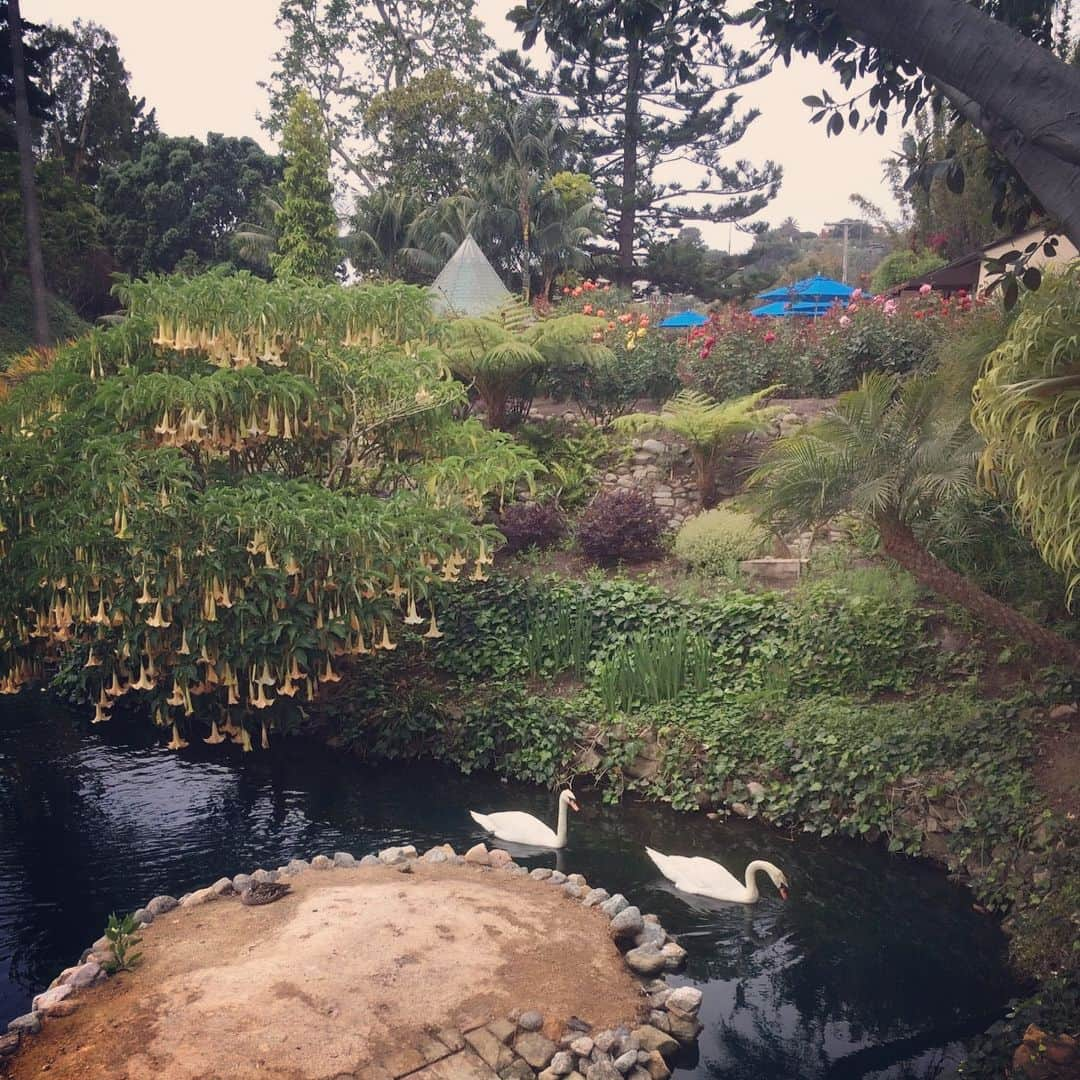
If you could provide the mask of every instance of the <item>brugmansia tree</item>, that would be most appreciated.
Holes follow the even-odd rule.
[[[466,573],[482,580],[495,535],[477,524],[485,501],[529,476],[536,463],[506,437],[453,417],[465,394],[447,373],[423,290],[399,284],[353,288],[272,282],[241,274],[151,280],[123,287],[127,318],[61,349],[47,371],[24,370],[0,404],[0,690],[10,694],[60,661],[73,665],[100,722],[126,694],[137,698],[178,748],[199,732],[212,744],[229,735],[249,749],[253,733],[291,722],[294,701],[314,698],[321,687],[339,680],[342,662],[397,649],[404,625],[438,638],[435,595]]]
[[[556,365],[575,365],[592,362],[608,355],[602,343],[605,320],[578,314],[537,320],[523,304],[510,304],[488,316],[454,318],[445,328],[444,345],[449,366],[457,377],[474,388],[484,404],[489,426],[498,429],[505,428],[510,418],[508,406],[513,397],[530,398],[536,379],[546,368]]]
[[[707,508],[716,502],[716,482],[721,459],[736,438],[765,430],[781,410],[776,407],[759,408],[761,401],[778,390],[779,386],[770,386],[760,391],[719,403],[698,391],[683,390],[665,403],[659,414],[643,413],[630,414],[614,421],[615,428],[628,432],[665,431],[677,436],[687,443],[694,463],[701,505]]]
[[[278,250],[269,258],[276,277],[290,276],[315,281],[331,281],[341,256],[337,232],[337,220],[333,205],[333,191],[329,175],[330,159],[319,112],[312,98],[304,90],[296,94],[282,137],[282,151],[286,162],[281,190],[281,208],[275,219],[278,235]]]
[[[754,476],[754,483],[763,489],[763,511],[773,522],[788,527],[821,524],[841,513],[855,513],[876,526],[883,550],[934,594],[958,604],[985,624],[1035,648],[1042,656],[1071,665],[1080,662],[1077,647],[981,590],[975,583],[946,566],[929,551],[921,534],[928,522],[946,506],[974,493],[980,441],[970,424],[966,402],[949,395],[935,378],[914,377],[901,382],[896,376],[874,373],[866,375],[858,388],[841,396],[833,409],[803,431],[777,441],[765,455]]]
[[[988,357],[983,374],[974,391],[973,423],[987,442],[979,466],[986,486],[1005,491],[1045,561],[1065,576],[1071,600],[1080,584],[1080,336],[1080,269],[1074,266],[1062,277],[1048,280],[1038,294],[1028,297],[1002,344]]]

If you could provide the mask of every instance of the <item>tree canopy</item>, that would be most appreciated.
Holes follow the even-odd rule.
[[[756,52],[738,49],[724,40],[726,17],[723,6],[701,0],[625,5],[604,0],[528,0],[509,14],[529,49],[541,36],[556,60],[553,89],[571,102],[570,118],[582,125],[593,166],[591,172],[602,191],[617,234],[620,272],[627,276],[632,270],[636,245],[659,229],[695,220],[724,221],[741,220],[761,210],[778,191],[782,171],[771,161],[759,167],[727,156],[759,113],[755,110],[739,111],[738,88],[766,73]],[[662,180],[657,172],[676,162],[694,180]]]
[[[103,169],[97,191],[97,204],[104,217],[104,238],[122,270],[135,275],[171,271],[188,252],[198,265],[212,265],[230,258],[230,233],[239,223],[252,220],[265,188],[273,184],[281,175],[281,160],[265,153],[254,140],[209,133],[205,143],[193,137],[177,138],[159,135],[146,141],[138,157]]]
[[[365,117],[379,93],[405,87],[409,80],[440,70],[452,72],[459,80],[481,77],[481,61],[491,44],[474,13],[474,0],[414,0],[400,4],[377,2],[372,5],[326,0],[281,0],[276,26],[285,34],[285,43],[274,56],[275,70],[265,88],[269,96],[269,109],[263,120],[270,134],[283,132],[292,100],[298,90],[306,90],[314,100],[322,118],[335,167],[362,190],[378,186],[364,159],[367,148],[359,137],[365,130]]]
[[[98,24],[75,19],[71,27],[47,26],[38,35],[48,54],[42,70],[43,87],[51,97],[50,118],[42,124],[38,139],[39,155],[61,159],[69,176],[76,182],[95,183],[101,168],[136,157],[144,141],[158,132],[154,109],[147,112],[145,98],[136,98],[129,89],[130,77],[113,34]]]

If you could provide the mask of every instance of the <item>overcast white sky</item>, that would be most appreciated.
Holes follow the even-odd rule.
[[[25,19],[69,24],[73,18],[94,19],[114,33],[131,74],[134,92],[156,108],[160,128],[168,134],[205,136],[208,131],[251,136],[269,148],[271,143],[255,116],[266,103],[257,82],[268,78],[280,35],[274,25],[279,0],[188,0],[182,5],[130,0],[22,0]],[[899,140],[895,127],[882,138],[872,132],[850,133],[827,141],[822,126],[810,126],[802,97],[826,87],[839,99],[840,91],[830,71],[811,61],[796,61],[789,70],[778,65],[768,77],[744,90],[745,101],[763,112],[736,149],[736,155],[757,162],[772,158],[784,166],[783,190],[762,216],[774,224],[791,215],[804,228],[818,230],[825,221],[856,215],[847,198],[857,191],[894,214],[897,210],[882,177],[882,162]],[[499,47],[515,47],[520,44],[505,16],[512,5],[508,0],[478,0],[477,9]],[[724,249],[729,243],[729,227],[705,225],[702,230],[710,244]],[[748,240],[736,230],[730,238],[735,251],[747,246]]]

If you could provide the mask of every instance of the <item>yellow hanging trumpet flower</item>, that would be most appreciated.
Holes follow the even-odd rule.
[[[87,660],[84,665],[84,669],[101,666],[101,660],[97,657],[93,648],[90,648]]]
[[[443,637],[444,633],[438,628],[434,611],[432,611],[429,628],[422,636],[428,639],[437,639]]]
[[[417,612],[415,596],[410,592],[407,613],[403,621],[408,625],[419,625],[423,624],[424,620]]]
[[[390,640],[388,629],[388,624],[384,621],[383,626],[383,630],[381,639],[376,647],[386,651],[394,651],[398,646]]]
[[[150,690],[154,688],[155,684],[149,677],[144,664],[140,663],[140,672],[138,680],[130,684],[130,689],[139,690]]]
[[[168,749],[176,751],[186,748],[189,744],[181,738],[176,724],[172,724],[172,737],[170,741],[167,745]]]
[[[162,608],[162,602],[158,599],[153,616],[145,621],[147,625],[154,628],[166,628],[172,625],[171,620],[164,619]]]
[[[185,704],[185,697],[177,681],[174,679],[172,690],[170,695],[166,700],[166,704],[173,707],[178,707]]]
[[[155,602],[155,598],[150,595],[148,588],[148,578],[144,574],[142,578],[142,594],[136,599],[136,603],[142,606]]]
[[[395,602],[399,601],[401,596],[405,594],[407,590],[401,586],[399,575],[395,572],[392,584],[386,589],[387,594],[393,598]]]
[[[202,740],[207,744],[214,745],[219,744],[225,741],[226,737],[219,731],[216,720],[213,720],[210,735]]]
[[[335,672],[332,667],[330,656],[327,655],[324,671],[319,676],[321,682],[326,683],[331,683],[340,681],[340,675]]]
[[[243,753],[252,752],[253,748],[250,736],[246,728],[241,728],[241,741]]]
[[[99,603],[96,613],[90,618],[89,622],[99,625],[106,625],[110,622],[109,617],[106,613],[104,603],[104,594],[99,595]]]
[[[264,721],[261,727],[261,748],[264,750],[270,750],[270,744],[268,736],[268,731],[266,722]]]

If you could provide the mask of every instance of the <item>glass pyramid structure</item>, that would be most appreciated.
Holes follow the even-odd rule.
[[[488,314],[504,305],[513,298],[475,241],[469,235],[462,243],[443,268],[430,288],[432,310],[438,315],[461,316],[480,316]]]

